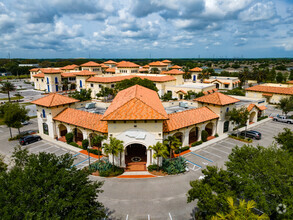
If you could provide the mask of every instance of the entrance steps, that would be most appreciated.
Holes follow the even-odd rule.
[[[147,171],[146,166],[146,162],[131,162],[127,163],[127,165],[125,169],[125,171]]]
[[[125,172],[121,175],[116,178],[150,178],[157,177],[151,174],[147,171],[133,171],[127,172],[127,171]]]

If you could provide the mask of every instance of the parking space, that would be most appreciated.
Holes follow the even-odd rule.
[[[91,163],[95,162],[97,159],[92,157],[88,158],[88,156],[81,153],[79,153],[67,150],[67,149],[57,146],[52,143],[51,143],[44,140],[41,141],[40,141],[27,145],[26,146],[30,153],[32,153],[36,154],[42,152],[53,153],[58,156],[60,156],[67,153],[70,153],[74,159],[74,165],[72,165],[78,169],[81,169],[89,165],[89,158]]]
[[[219,167],[225,167],[225,163],[228,159],[229,154],[231,153],[233,148],[237,145],[238,146],[242,146],[246,143],[229,138],[225,138],[225,139],[216,143],[210,145],[202,149],[183,155],[183,157],[187,160],[188,164],[188,168],[192,171],[200,172],[201,170],[206,168],[206,166],[211,166],[215,165]],[[274,142],[274,136],[283,131],[284,128],[288,128],[293,129],[293,125],[273,121],[269,121],[254,127],[248,130],[254,130],[258,131],[262,133],[262,140],[254,140],[251,144],[255,146],[260,145],[266,147],[270,145]]]

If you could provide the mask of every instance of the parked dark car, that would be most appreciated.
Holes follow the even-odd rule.
[[[240,135],[243,136],[248,137],[254,139],[260,140],[261,138],[261,133],[257,131],[251,130],[247,130],[249,131],[244,131],[240,132]]]
[[[20,138],[19,143],[22,145],[24,145],[38,141],[42,139],[39,135],[27,135],[27,136]]]

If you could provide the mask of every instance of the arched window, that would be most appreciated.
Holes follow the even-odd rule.
[[[229,131],[229,121],[225,121],[224,124],[223,131],[224,133]]]
[[[82,88],[82,80],[80,80],[80,88]]]
[[[46,114],[44,108],[42,111],[42,117],[45,118],[46,118]]]
[[[58,84],[58,77],[55,77],[55,83]]]

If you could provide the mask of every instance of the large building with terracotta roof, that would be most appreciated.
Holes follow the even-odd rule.
[[[279,103],[280,99],[285,98],[287,98],[293,96],[293,86],[290,84],[275,84],[270,83],[266,84],[263,84],[250,87],[245,89],[246,91],[246,95],[247,97],[256,98],[266,98],[268,103],[270,103],[274,104]]]
[[[74,136],[74,142],[81,144],[81,140],[88,139],[91,145],[93,145],[93,138],[98,135],[105,135],[108,143],[110,137],[114,137],[123,141],[124,150],[118,157],[114,156],[115,164],[125,168],[134,156],[139,157],[147,166],[157,162],[153,157],[154,152],[148,147],[162,141],[170,136],[176,136],[184,146],[190,145],[194,142],[201,140],[201,134],[204,129],[210,137],[223,134],[233,129],[233,125],[229,121],[226,114],[230,109],[237,108],[241,100],[215,91],[209,94],[193,100],[187,101],[178,101],[162,102],[157,92],[139,85],[135,85],[119,92],[112,102],[103,102],[99,100],[93,100],[86,102],[80,102],[77,100],[57,93],[53,93],[31,102],[37,106],[37,115],[40,135],[45,139],[58,139],[64,142],[66,133],[72,132]],[[265,106],[261,106],[256,102],[250,104],[247,108],[253,117],[261,111],[265,111]],[[91,82],[101,82],[106,77],[91,77]],[[174,80],[169,76],[159,76],[171,79],[160,79],[162,80]],[[110,155],[110,161],[113,155]]]

